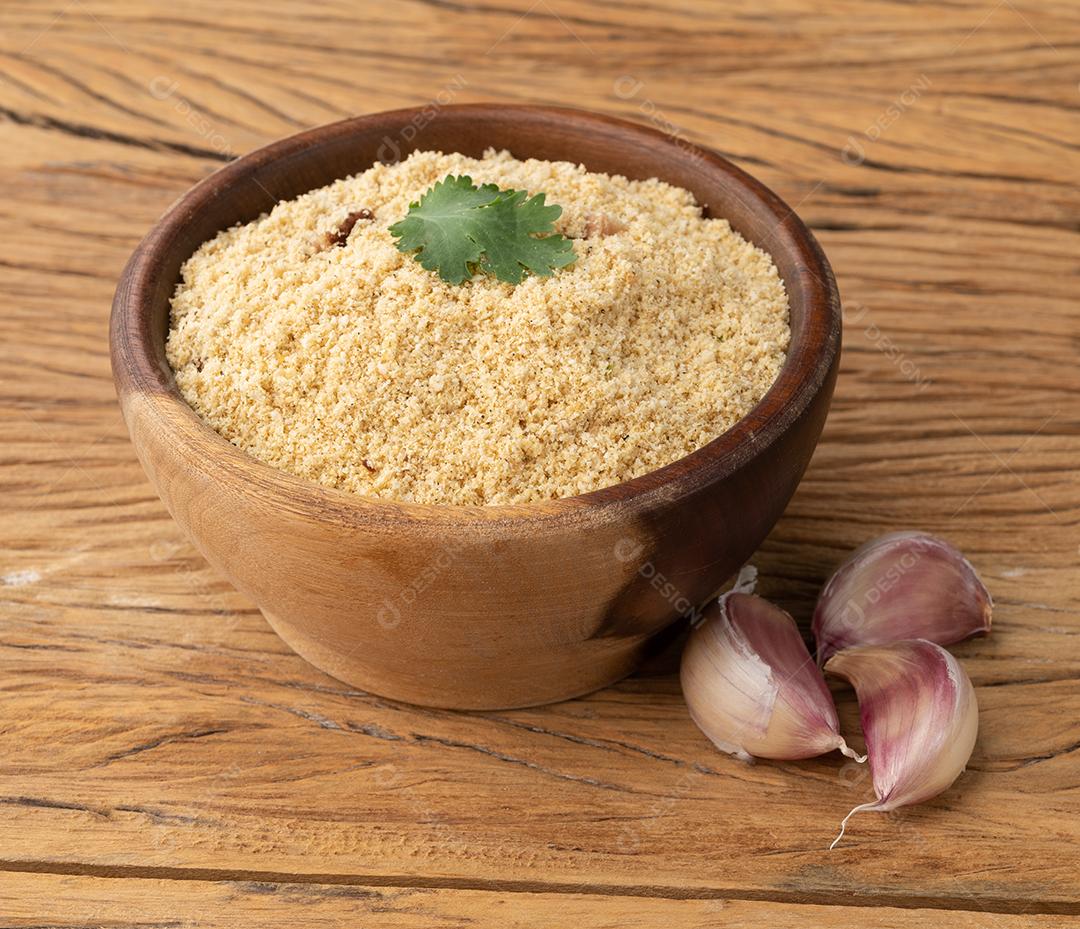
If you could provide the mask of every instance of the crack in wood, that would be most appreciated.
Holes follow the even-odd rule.
[[[223,162],[231,162],[235,156],[231,154],[178,142],[151,138],[142,138],[89,125],[63,120],[43,114],[23,113],[0,105],[0,117],[18,125],[50,131],[55,131],[80,138],[107,142],[154,151],[164,151]]]
[[[656,884],[617,884],[582,881],[578,883],[534,880],[477,879],[396,874],[340,873],[304,873],[251,869],[213,868],[189,868],[162,866],[94,865],[66,861],[0,860],[0,871],[118,879],[133,878],[241,883],[245,884],[353,886],[379,888],[491,891],[513,894],[564,894],[638,898],[759,901],[801,905],[834,906],[856,909],[879,907],[950,910],[983,913],[1039,915],[1080,915],[1080,901],[1031,900],[1024,898],[972,898],[968,896],[925,896],[884,893],[868,897],[851,890],[829,892],[786,890],[755,891],[736,887],[691,887]]]

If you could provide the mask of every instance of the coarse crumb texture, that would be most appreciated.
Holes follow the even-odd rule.
[[[515,504],[585,493],[644,474],[694,451],[729,428],[764,395],[782,366],[790,336],[787,296],[771,257],[736,234],[724,219],[704,219],[690,192],[656,180],[639,181],[593,173],[570,163],[514,159],[508,152],[488,151],[482,159],[422,151],[395,165],[380,165],[276,206],[270,213],[208,240],[185,264],[173,301],[166,353],[184,397],[206,422],[234,444],[273,466],[350,492],[428,504]],[[454,287],[397,249],[388,229],[434,183],[450,173],[537,193],[564,208],[555,229],[574,238],[575,264],[514,286],[484,276]]]

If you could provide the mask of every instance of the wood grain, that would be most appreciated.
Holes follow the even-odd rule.
[[[466,890],[434,890],[414,887],[366,886],[256,882],[216,882],[102,878],[30,874],[0,874],[0,910],[9,929],[39,929],[45,920],[54,929],[79,929],[88,925],[113,927],[198,926],[208,929],[294,929],[298,925],[315,929],[354,924],[401,929],[430,929],[434,926],[496,925],[512,929],[563,929],[574,924],[616,929],[631,925],[674,925],[688,929],[713,929],[720,922],[731,929],[830,929],[850,926],[854,917],[864,929],[909,929],[931,923],[944,929],[1061,929],[1078,921],[1054,916],[1023,916],[878,907],[853,911],[850,907],[799,906],[734,900],[679,900],[575,894],[514,893]]]
[[[989,925],[1033,913],[1055,927],[1080,909],[1078,807],[1080,725],[1080,511],[1076,272],[1080,9],[1068,3],[811,4],[568,2],[333,4],[315,10],[272,3],[171,5],[80,0],[67,6],[6,4],[0,36],[0,236],[0,570],[0,867],[73,875],[11,873],[24,924],[73,923],[103,897],[121,913],[151,879],[170,878],[176,909],[197,925],[219,917],[196,909],[188,888],[244,915],[229,880],[411,888],[457,919],[473,905],[456,894],[506,894],[516,919],[542,918],[525,903],[548,895],[583,925],[692,922],[704,897],[761,907],[762,921],[825,924],[824,906],[846,924]],[[745,768],[713,752],[688,721],[669,663],[592,697],[541,710],[465,715],[416,710],[348,690],[293,657],[254,611],[184,541],[137,465],[112,393],[105,336],[109,300],[126,256],[161,212],[193,183],[236,153],[329,119],[435,99],[570,103],[665,126],[720,150],[777,190],[813,228],[834,266],[847,311],[843,360],[832,411],[813,462],[784,517],[755,557],[766,593],[805,623],[819,584],[853,546],[882,531],[916,527],[943,534],[972,558],[996,598],[994,635],[956,649],[976,684],[983,722],[970,771],[938,801],[892,816],[854,818],[843,846],[826,855],[838,818],[871,791],[836,759]],[[855,729],[851,695],[840,693],[845,732]]]

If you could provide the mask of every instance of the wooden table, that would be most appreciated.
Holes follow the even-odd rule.
[[[0,262],[0,548],[0,926],[701,926],[1060,927],[1080,910],[1080,579],[1080,331],[1076,303],[1080,4],[958,0],[930,5],[676,0],[325,3],[10,2],[1,11]],[[343,686],[292,655],[249,603],[206,566],[170,519],[141,472],[116,409],[107,357],[106,322],[114,280],[142,233],[177,195],[228,159],[281,135],[353,114],[450,99],[570,103],[653,123],[720,150],[777,190],[812,225],[832,260],[848,310],[843,365],[833,409],[815,460],[787,513],[756,557],[764,591],[805,621],[822,580],[852,546],[883,531],[916,526],[947,536],[971,556],[997,599],[994,636],[956,649],[977,686],[983,725],[968,773],[938,800],[897,814],[857,816],[838,850],[826,850],[845,811],[872,795],[866,775],[837,758],[747,767],[713,751],[688,719],[668,655],[646,672],[596,695],[543,709],[467,715],[402,706]],[[856,728],[853,698],[840,692],[845,727]]]

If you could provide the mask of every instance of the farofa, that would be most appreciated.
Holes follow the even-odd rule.
[[[763,396],[782,366],[790,337],[787,296],[770,256],[735,234],[724,219],[704,219],[690,192],[653,179],[642,181],[591,173],[568,162],[516,161],[509,153],[488,151],[482,159],[424,151],[394,165],[381,165],[279,205],[255,221],[228,229],[206,243],[186,262],[172,304],[167,354],[183,396],[203,419],[229,441],[275,467],[349,492],[430,504],[514,504],[584,493],[646,473],[692,452],[730,427]],[[449,174],[540,193],[564,208],[555,230],[576,238],[577,262],[547,278],[528,277],[517,287],[484,276],[454,287],[397,249],[388,229],[434,183]],[[341,248],[329,243],[340,223],[360,209],[373,214],[356,222]],[[614,234],[595,235],[597,216],[613,218]]]

